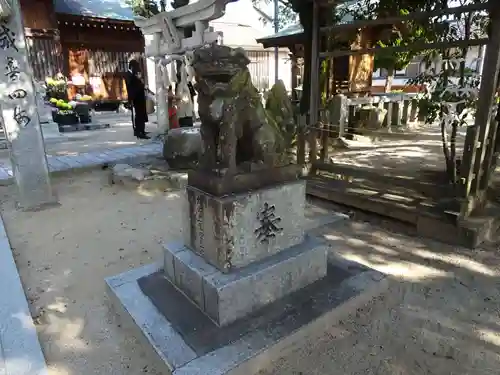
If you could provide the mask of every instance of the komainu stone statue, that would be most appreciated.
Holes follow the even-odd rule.
[[[287,107],[287,116],[281,116],[277,122],[264,107],[259,93],[252,83],[250,73],[247,66],[250,62],[243,49],[238,48],[234,49],[226,46],[214,45],[195,50],[192,65],[196,75],[201,133],[204,146],[204,154],[199,166],[206,171],[216,171],[227,176],[287,165],[287,149],[290,138],[289,134],[293,134],[293,119],[289,119]],[[282,83],[280,87],[275,89],[276,93],[284,94],[287,99],[285,87]]]
[[[281,131],[286,150],[287,153],[292,145],[296,137],[298,128],[292,103],[288,95],[285,85],[280,79],[271,89],[268,93],[268,96],[266,102],[266,110],[270,119],[276,123],[276,125]]]

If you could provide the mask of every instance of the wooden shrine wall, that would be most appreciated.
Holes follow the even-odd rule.
[[[42,82],[46,77],[55,75],[63,70],[63,62],[58,34],[56,17],[54,13],[53,0],[20,0],[21,7],[30,63],[32,67],[35,79]]]
[[[374,56],[369,54],[365,54],[361,55],[353,55],[349,57],[349,92],[369,92],[372,85],[372,78],[374,66]],[[365,29],[360,31],[350,47],[354,50],[360,48],[369,48],[371,43],[370,30]]]
[[[144,40],[140,31],[130,22],[122,22],[68,17],[59,15],[59,26],[64,57],[66,75],[70,78],[76,75],[80,75],[84,77],[86,83],[84,92],[96,99],[107,100],[125,100],[127,96],[124,78],[128,68],[128,61],[132,58],[138,58],[143,64],[143,71],[145,76],[145,62],[143,58]],[[71,99],[76,93],[82,91],[69,84],[68,95]]]
[[[57,27],[56,17],[54,11],[53,0],[20,0],[20,4],[23,17],[23,23],[25,28],[34,29],[56,29]]]

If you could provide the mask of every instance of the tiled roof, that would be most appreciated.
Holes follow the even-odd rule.
[[[125,0],[54,0],[54,5],[56,13],[60,13],[100,18],[104,18],[120,20],[133,20],[134,15],[131,7],[127,5]]]
[[[263,37],[262,39],[271,39],[289,36],[296,35],[303,33],[303,29],[302,25],[299,23],[290,26],[282,30],[277,33]]]
[[[301,34],[304,31],[302,26],[299,22],[286,28],[278,32],[259,39],[263,41],[266,40],[271,40],[279,38],[297,35]],[[339,3],[338,7],[339,9],[343,8],[347,8],[353,5],[360,0],[343,0],[343,2]],[[346,14],[343,18],[341,22],[343,23],[352,21],[352,15]]]

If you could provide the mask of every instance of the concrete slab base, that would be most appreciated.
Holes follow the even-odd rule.
[[[269,305],[252,315],[221,328],[217,326],[167,280],[160,264],[149,265],[106,279],[110,298],[124,325],[134,331],[137,337],[144,340],[144,345],[150,349],[151,357],[157,367],[163,374],[184,375],[195,375],[254,374],[301,345],[306,339],[318,337],[338,321],[387,289],[388,282],[381,273],[334,256],[329,260],[327,276],[311,285]]]

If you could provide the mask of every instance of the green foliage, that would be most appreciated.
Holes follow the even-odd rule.
[[[59,110],[72,110],[73,108],[73,106],[65,101],[65,100],[60,99],[58,100],[54,98],[50,100],[51,104],[55,105]]]
[[[57,100],[60,99],[67,99],[67,82],[63,75],[58,74],[55,78],[47,77],[45,81],[46,93],[46,99],[50,100],[53,98]]]
[[[384,53],[384,48],[389,47],[405,47],[423,38],[424,34],[422,27],[416,25],[404,34],[397,31],[393,31],[390,36],[390,37],[385,40],[377,40],[377,47],[381,48],[381,51],[375,55],[375,62],[374,60],[375,69],[385,69],[389,71],[400,70],[405,69],[412,60],[413,60],[417,53],[411,50],[411,48],[403,52],[390,52]],[[400,10],[400,15],[408,15],[408,10]]]
[[[424,85],[429,88],[420,101],[419,106],[425,115],[427,123],[431,123],[438,119],[449,118],[449,106],[443,102],[458,103],[456,107],[457,111],[454,126],[465,124],[465,115],[474,111],[477,103],[477,93],[480,83],[480,78],[475,70],[465,64],[468,48],[464,48],[460,50],[455,49],[451,50],[427,51],[424,61],[428,66],[434,57],[438,56],[451,61],[443,65],[437,72],[434,68],[427,70],[409,82],[410,85]],[[439,18],[434,21],[434,26],[429,27],[433,32],[433,41],[452,41],[482,37],[486,36],[489,21],[487,15],[482,12],[455,14],[446,22]],[[458,5],[466,5],[481,2],[480,0],[460,0]],[[461,58],[463,62],[459,63]]]
[[[290,149],[293,142],[296,136],[297,131],[297,127],[295,123],[294,109],[291,101],[289,97],[285,85],[280,79],[271,89],[269,92],[265,108],[270,118],[276,123],[279,130],[284,141],[284,147],[286,150]]]
[[[136,16],[140,16],[148,18],[160,12],[160,8],[158,3],[154,0],[126,0],[126,4],[130,6]]]
[[[419,107],[421,114],[425,114],[425,121],[430,124],[439,119],[451,115],[450,108],[457,112],[455,118],[458,125],[464,125],[467,115],[474,112],[477,102],[477,93],[479,89],[480,82],[480,78],[477,73],[461,64],[457,60],[453,61],[453,58],[459,56],[451,56],[452,60],[445,65],[443,69],[438,72],[431,68],[410,81],[409,84],[414,85],[427,86],[426,92],[421,97],[419,101]],[[451,106],[446,103],[453,103]]]
[[[296,23],[298,19],[298,14],[293,10],[292,5],[293,1],[287,0],[280,0],[278,4],[278,23],[280,30],[286,27]],[[271,17],[273,17],[273,12],[269,13],[268,9],[272,9],[271,3],[272,5],[275,0],[252,0],[252,4],[260,9]],[[263,17],[262,20],[266,22],[270,21]]]

